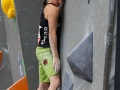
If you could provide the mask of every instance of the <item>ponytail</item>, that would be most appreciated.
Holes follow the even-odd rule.
[[[47,3],[47,0],[44,0],[43,3],[44,8],[45,7]]]

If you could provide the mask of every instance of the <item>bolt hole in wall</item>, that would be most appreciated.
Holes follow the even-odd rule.
[[[90,0],[88,0],[88,4],[90,4]]]

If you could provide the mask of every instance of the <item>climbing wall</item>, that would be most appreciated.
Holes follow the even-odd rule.
[[[38,62],[36,57],[35,52],[37,45],[38,31],[40,18],[40,14],[42,5],[42,1],[40,0],[15,0],[16,11],[17,15],[17,19],[19,30],[19,31],[21,42],[24,60],[26,73],[28,81],[29,90],[35,90],[37,89],[39,84],[38,79],[39,81],[38,76]]]
[[[2,54],[2,63],[0,69],[0,88],[1,90],[5,90],[25,75],[24,69],[24,65],[23,62],[24,64],[23,58],[21,45],[21,41],[20,39],[19,32],[17,24],[16,19],[8,19],[1,9],[0,7],[0,49],[3,53]]]
[[[60,90],[113,90],[114,86],[115,57],[116,29],[116,24],[117,16],[114,16],[115,10],[114,11],[115,1],[116,0],[65,0],[61,8],[62,21],[61,28],[60,49],[61,71],[61,78],[62,82],[61,85]],[[0,10],[0,26],[2,29],[0,27],[0,49],[3,53],[2,67],[0,67],[0,87],[4,90],[21,78],[26,75],[27,75],[28,84],[29,90],[36,90],[39,84],[38,79],[38,63],[36,58],[35,51],[37,45],[38,31],[39,20],[41,11],[42,4],[42,0],[15,0],[16,14],[16,19],[9,20]],[[6,37],[3,40],[2,37]],[[4,81],[2,83],[1,79]],[[7,76],[9,73],[9,77]],[[6,81],[9,80],[9,82]]]
[[[62,29],[61,29],[61,47],[60,47],[61,52],[60,52],[60,60],[61,60],[62,90],[66,90],[66,89],[63,88],[66,88],[64,84],[68,85],[68,83],[70,83],[69,85],[71,85],[71,88],[69,86],[67,90],[110,90],[110,89],[113,90],[114,87],[114,82],[112,78],[114,77],[114,67],[116,66],[114,64],[111,66],[113,70],[112,71],[112,74],[107,77],[111,76],[107,83],[112,80],[112,83],[111,84],[109,83],[111,86],[109,86],[109,89],[102,89],[107,86],[104,85],[104,79],[106,78],[104,76],[105,62],[106,62],[107,53],[106,52],[108,48],[106,47],[109,46],[109,41],[107,41],[110,33],[112,35],[110,32],[108,33],[108,31],[111,25],[113,25],[113,23],[110,22],[115,22],[113,20],[111,20],[111,15],[113,15],[111,12],[114,13],[114,1],[113,0],[65,0],[64,7],[62,15],[63,16]],[[93,44],[93,52],[88,52],[86,48],[88,47],[84,45],[83,47],[83,42],[86,42],[86,39],[90,35],[91,32],[93,32],[93,43],[91,39],[91,43],[90,42],[87,44],[88,46],[91,45],[91,43]],[[89,67],[90,64],[90,67],[94,67],[92,69],[89,69],[92,72],[92,69],[93,69],[93,82],[91,83],[86,80],[85,80],[86,70],[89,70],[87,69]],[[91,56],[91,59],[93,62],[93,66],[92,65],[91,63],[88,64],[88,62],[85,63],[85,61],[83,60],[90,59],[90,57],[88,58],[88,54],[92,55],[93,54],[93,57]],[[71,82],[64,83],[66,82],[66,73],[67,73],[71,80]],[[112,55],[114,56],[112,57],[113,63],[115,63],[115,51],[114,51],[115,49],[112,51],[113,52]],[[76,48],[80,49],[77,51],[77,49]],[[112,18],[115,16],[112,16]],[[79,53],[76,53],[76,52],[79,52]],[[109,58],[109,61],[110,61],[110,58]],[[114,31],[114,29],[112,29]],[[116,45],[114,44],[114,46]],[[71,53],[73,53],[72,55]],[[109,63],[108,61],[107,63]],[[91,47],[90,50],[92,47]],[[82,67],[82,70],[81,70]]]
[[[5,27],[4,16],[1,9],[0,10],[0,51],[2,51],[2,61],[0,69],[0,88],[3,90],[4,90],[8,87],[13,83],[12,79],[12,75],[10,67],[10,61],[8,52],[7,39]]]

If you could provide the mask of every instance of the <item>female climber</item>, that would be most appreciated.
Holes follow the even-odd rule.
[[[44,6],[44,8],[41,14],[39,29],[40,31],[40,40],[36,49],[36,54],[39,64],[39,84],[40,82],[38,89],[39,90],[57,90],[58,86],[59,88],[60,82],[60,78],[59,73],[60,67],[60,63],[58,49],[58,39],[60,28],[60,21],[61,23],[60,16],[60,11],[59,6],[62,2],[62,0],[44,0],[43,4]]]

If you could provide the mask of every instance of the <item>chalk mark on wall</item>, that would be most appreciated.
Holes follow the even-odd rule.
[[[88,4],[90,4],[90,0],[88,0]]]
[[[0,16],[0,23],[2,20],[2,16]]]
[[[18,63],[21,76],[22,78],[23,75],[22,66],[20,61],[19,52],[17,53],[18,59]]]

